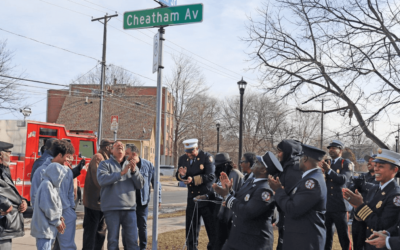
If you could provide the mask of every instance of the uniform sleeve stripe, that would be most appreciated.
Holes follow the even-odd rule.
[[[361,211],[357,214],[360,218],[364,220],[363,218],[365,217],[363,216],[369,212],[369,210],[370,210],[368,206],[365,206],[363,209],[363,211]]]
[[[373,213],[373,211],[371,210],[364,216],[363,220],[365,221],[369,215]]]
[[[360,216],[367,208],[366,204],[357,214],[359,216],[360,218]]]
[[[230,209],[231,209],[231,208],[233,204],[234,199],[235,201],[235,197],[231,196],[229,197],[228,198],[226,204],[227,208]]]

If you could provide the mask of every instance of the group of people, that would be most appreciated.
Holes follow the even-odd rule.
[[[33,209],[31,224],[31,235],[36,238],[36,245],[38,250],[63,249],[77,249],[75,242],[76,217],[76,186],[73,182],[86,164],[87,169],[83,199],[85,210],[83,226],[84,230],[83,241],[83,249],[98,250],[103,249],[105,237],[107,230],[107,249],[119,250],[119,235],[122,227],[122,241],[125,249],[146,249],[147,243],[147,226],[148,206],[150,199],[151,185],[154,185],[154,167],[151,162],[140,157],[139,150],[133,143],[125,145],[119,141],[101,140],[100,149],[92,158],[88,165],[82,160],[76,167],[72,168],[75,150],[72,144],[66,140],[48,139],[45,144],[45,150],[40,158],[34,162],[31,174],[31,198],[30,202]],[[10,250],[12,246],[12,238],[24,236],[24,227],[23,214],[27,208],[28,201],[19,194],[12,180],[9,167],[12,143],[0,142],[0,250]],[[159,186],[159,204],[161,204],[161,184]]]
[[[338,140],[333,140],[328,147],[328,155],[324,150],[292,140],[283,140],[277,145],[278,151],[276,155],[269,151],[261,156],[248,152],[243,155],[240,162],[241,173],[226,153],[217,153],[214,160],[212,155],[199,149],[197,139],[190,139],[183,142],[186,153],[179,158],[176,179],[187,184],[188,192],[186,214],[186,245],[189,250],[197,249],[201,218],[203,219],[209,242],[207,246],[207,250],[249,249],[272,250],[274,240],[273,225],[278,226],[278,250],[282,249],[287,250],[332,249],[335,227],[342,250],[400,249],[400,188],[395,178],[399,174],[400,154],[386,149],[379,149],[378,154],[364,157],[368,163],[368,172],[352,178],[355,166],[350,160],[342,158],[344,144]],[[348,225],[350,213],[354,213],[351,234]]]

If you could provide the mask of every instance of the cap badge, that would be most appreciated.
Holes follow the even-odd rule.
[[[188,146],[191,144],[187,143],[184,145]]]
[[[393,199],[394,205],[399,206],[400,206],[400,196],[397,196]]]
[[[271,196],[269,192],[265,191],[262,193],[262,200],[266,202],[270,200]]]
[[[315,183],[314,180],[310,180],[312,179],[308,180],[307,181],[305,184],[305,186],[306,188],[311,190],[312,189],[315,187]]]
[[[247,194],[244,199],[247,203],[248,199],[249,201],[250,195],[251,194]]]
[[[378,209],[381,207],[382,203],[382,201],[379,201],[376,206],[377,210]]]
[[[340,171],[341,170],[337,169],[337,173],[340,173]]]
[[[200,164],[200,169],[203,170],[204,169],[204,165],[202,164]]]
[[[382,149],[380,148],[376,151],[380,154],[382,154]]]
[[[297,189],[297,187],[293,189],[295,190],[292,191],[292,195],[294,195],[296,193]]]
[[[383,192],[382,191],[382,195],[385,195],[387,193]]]

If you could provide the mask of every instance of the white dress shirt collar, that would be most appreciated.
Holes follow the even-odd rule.
[[[303,178],[311,172],[318,169],[319,168],[312,168],[314,169],[307,170],[307,171],[303,173],[302,178]]]

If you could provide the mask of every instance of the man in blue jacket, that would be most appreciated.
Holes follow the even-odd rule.
[[[154,168],[153,164],[149,161],[140,157],[139,156],[139,149],[133,144],[127,144],[126,149],[126,155],[128,159],[133,159],[136,163],[136,167],[140,169],[140,173],[143,177],[144,181],[144,188],[136,190],[136,210],[137,224],[139,236],[139,243],[140,250],[145,250],[147,246],[147,227],[148,209],[148,205],[150,201],[151,186],[152,184],[154,189]],[[159,188],[159,206],[161,206],[161,182]],[[126,240],[123,238],[124,249],[127,249]]]

